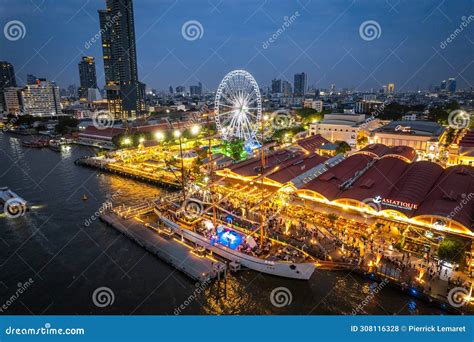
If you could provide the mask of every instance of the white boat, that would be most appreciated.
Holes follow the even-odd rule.
[[[24,213],[28,209],[27,202],[7,187],[0,187],[0,205],[3,209],[7,205],[9,206],[8,209],[11,213],[13,215]]]
[[[184,239],[204,248],[225,259],[239,264],[249,269],[268,274],[287,278],[307,280],[311,277],[316,268],[316,262],[309,262],[295,263],[290,261],[278,260],[267,260],[244,253],[216,241],[212,241],[208,238],[187,228],[183,227],[179,224],[161,215],[159,211],[155,209],[155,212],[163,223]],[[243,236],[242,232],[226,227],[226,229],[234,232]]]

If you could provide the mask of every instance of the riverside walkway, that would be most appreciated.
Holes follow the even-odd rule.
[[[100,218],[101,220],[125,235],[150,252],[193,279],[201,282],[205,282],[225,274],[226,270],[226,264],[208,256],[200,256],[194,253],[192,248],[173,237],[166,238],[160,235],[158,227],[154,227],[149,224],[140,221],[135,218],[124,219],[113,212],[104,213]]]

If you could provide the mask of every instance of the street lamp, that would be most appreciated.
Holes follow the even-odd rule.
[[[130,145],[131,143],[131,139],[129,138],[124,138],[122,142],[123,145]]]
[[[173,134],[175,138],[179,138],[180,157],[181,161],[181,177],[182,185],[183,203],[187,202],[186,201],[186,195],[185,184],[184,165],[183,155],[182,142],[182,138],[181,140],[182,132],[178,129],[177,129],[173,131]]]
[[[196,135],[198,134],[200,130],[200,126],[199,125],[195,125],[193,126],[192,126],[191,130],[191,134]]]
[[[142,137],[140,137],[139,140],[140,143],[142,143],[146,140]]]
[[[155,136],[156,140],[160,141],[164,139],[164,135],[161,131],[157,131],[155,134]]]

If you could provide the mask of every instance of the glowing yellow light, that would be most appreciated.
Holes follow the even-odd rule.
[[[193,127],[192,125],[191,132],[193,135],[197,135],[198,134],[200,130],[200,126],[198,125],[194,125]]]
[[[181,135],[181,131],[177,130],[176,129],[173,133],[174,137],[179,138]]]
[[[155,133],[155,137],[158,141],[159,139],[159,141],[164,139],[164,134],[162,132],[158,131]]]
[[[142,137],[140,139],[139,137],[139,142],[142,143],[146,140]]]
[[[124,138],[122,142],[124,145],[128,145],[131,144],[131,139],[129,138]]]

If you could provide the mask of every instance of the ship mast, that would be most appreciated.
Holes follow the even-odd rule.
[[[264,177],[265,160],[264,145],[264,120],[265,122],[264,116],[262,116],[261,121],[261,193],[262,197],[260,209],[261,213],[260,235],[260,246],[261,250],[263,248],[264,238],[264,224],[265,216],[263,208],[264,196],[264,181],[263,183]]]
[[[217,214],[216,205],[214,200],[213,187],[213,183],[214,179],[213,174],[213,170],[212,149],[212,136],[211,132],[210,113],[208,113],[207,118],[207,123],[209,136],[208,145],[208,153],[209,169],[208,167],[209,173],[209,184],[210,184],[209,188],[211,204],[213,209],[213,224],[214,228],[217,228]]]

